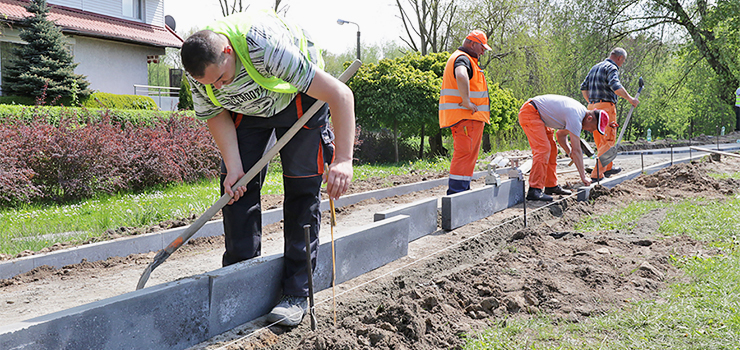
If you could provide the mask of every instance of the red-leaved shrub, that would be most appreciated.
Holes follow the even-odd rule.
[[[119,191],[138,190],[161,184],[189,182],[218,175],[220,157],[219,152],[204,123],[180,114],[173,114],[145,125],[122,124],[112,122],[108,116],[95,120],[78,121],[75,116],[64,117],[55,125],[50,124],[40,117],[30,121],[16,120],[0,124],[0,204],[11,204],[41,200],[59,202],[88,198],[98,193],[115,193]]]

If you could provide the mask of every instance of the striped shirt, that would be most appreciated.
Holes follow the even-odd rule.
[[[306,92],[319,68],[302,52],[290,31],[280,19],[274,16],[255,16],[247,37],[250,58],[256,70],[265,77],[277,77],[295,86],[299,92]],[[297,93],[281,93],[268,90],[259,85],[251,78],[238,58],[236,58],[236,77],[232,83],[224,86],[220,89],[214,89],[214,94],[222,107],[214,105],[207,95],[204,85],[196,81],[188,75],[192,89],[193,103],[197,118],[203,120],[211,119],[225,109],[250,116],[263,117],[270,117],[281,111],[291,103]]]
[[[608,58],[593,66],[582,83],[580,88],[582,91],[587,90],[589,98],[589,103],[603,101],[611,102],[617,104],[618,96],[613,92],[623,88],[619,80],[618,67],[615,62]]]

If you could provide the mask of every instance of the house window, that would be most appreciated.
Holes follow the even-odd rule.
[[[138,19],[142,19],[143,16],[142,5],[143,0],[122,0],[123,14],[124,17],[128,17]]]

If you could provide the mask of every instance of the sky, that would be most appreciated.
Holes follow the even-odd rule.
[[[401,43],[399,37],[404,31],[395,0],[283,0],[280,6],[287,5],[288,9],[286,18],[293,20],[307,30],[323,49],[335,54],[343,53],[349,50],[356,51],[357,33],[358,26],[352,24],[337,25],[337,19],[355,22],[359,26],[362,45],[379,45],[387,41],[395,41]],[[217,19],[222,17],[221,9],[218,0],[164,0],[164,13],[174,18],[176,22],[176,31],[181,34],[187,32],[194,27],[202,28]],[[252,3],[252,8],[272,7],[274,0],[250,1],[246,0],[243,4]]]

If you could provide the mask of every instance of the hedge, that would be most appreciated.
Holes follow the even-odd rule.
[[[0,105],[0,124],[4,123],[20,121],[30,122],[31,121],[43,121],[49,124],[56,125],[63,119],[74,119],[79,123],[84,123],[101,120],[106,118],[113,122],[123,123],[126,122],[138,125],[151,125],[157,120],[171,115],[186,116],[194,119],[195,115],[193,111],[172,112],[168,111],[136,110],[120,110],[93,108],[75,107],[47,106],[29,106],[7,105]]]
[[[94,108],[126,109],[158,110],[157,106],[154,100],[150,96],[114,94],[101,92],[95,92],[88,97],[82,104],[83,107]]]
[[[12,116],[0,124],[0,205],[12,205],[35,202],[54,202],[61,203],[93,197],[100,193],[116,193],[120,191],[138,191],[155,185],[188,182],[218,176],[220,154],[205,124],[183,113],[173,113],[148,116],[147,123],[118,122],[127,118],[115,113],[95,111],[88,116],[96,116],[81,122],[78,114],[56,113],[55,122],[49,123],[51,113],[40,113],[44,110],[57,111],[52,108],[34,108],[38,113],[27,116]]]

